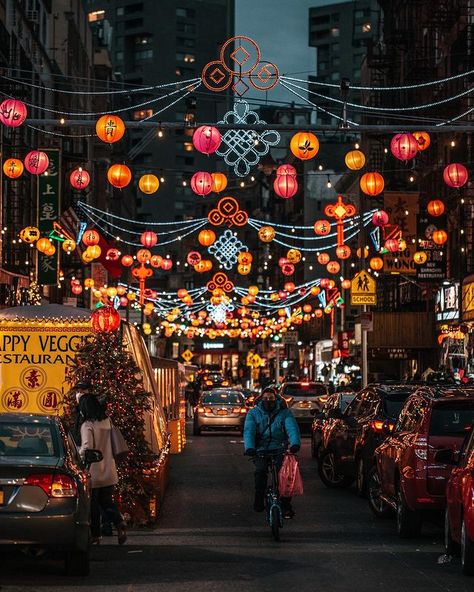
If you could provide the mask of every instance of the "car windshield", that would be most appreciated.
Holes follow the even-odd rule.
[[[58,444],[56,434],[51,424],[33,420],[30,422],[0,422],[0,462],[3,457],[44,457],[49,458],[58,456]]]
[[[207,394],[202,398],[202,404],[214,404],[216,403],[226,405],[241,405],[245,403],[241,394],[235,391],[214,391]]]
[[[282,392],[282,396],[287,397],[316,397],[321,396],[327,394],[327,390],[325,385],[321,384],[321,385],[313,383],[300,383],[298,384],[284,385]]]
[[[467,433],[471,428],[471,426],[474,421],[474,401],[460,401],[441,404],[433,407],[430,428],[430,436],[460,436]]]
[[[384,399],[384,407],[387,417],[397,419],[404,405],[406,400],[412,391],[408,392],[394,394],[389,396]]]

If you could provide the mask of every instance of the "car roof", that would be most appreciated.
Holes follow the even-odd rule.
[[[401,394],[405,393],[410,394],[416,390],[417,386],[413,384],[407,383],[371,383],[367,385],[367,388],[375,390],[382,395]]]
[[[474,388],[472,387],[453,385],[447,386],[441,386],[438,385],[434,386],[426,386],[418,388],[414,393],[427,399],[434,401],[458,400],[469,399],[474,400]]]
[[[312,381],[294,381],[290,382],[286,382],[281,385],[283,387],[288,385],[292,386],[299,385],[304,385],[308,386],[315,385],[328,386],[323,383],[324,382]]]
[[[214,388],[209,390],[204,394],[207,395],[213,393],[231,392],[235,392],[237,394],[242,395],[242,391],[238,389],[234,389],[233,387],[223,387],[219,388]]]
[[[0,413],[0,422],[7,422],[30,423],[33,421],[40,421],[43,423],[48,423],[55,424],[60,420],[56,417],[38,414],[14,413]]]

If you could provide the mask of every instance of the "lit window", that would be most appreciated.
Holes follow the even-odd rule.
[[[151,43],[152,41],[152,36],[136,36],[134,39],[135,44],[138,45],[146,45]]]
[[[371,23],[369,22],[367,22],[362,25],[362,32],[365,33],[369,33],[371,30]]]
[[[193,63],[195,62],[195,54],[177,52],[176,55],[176,59],[178,62]]]
[[[331,30],[331,36],[336,37],[338,37],[340,33],[340,29],[336,27],[333,27]]]
[[[184,150],[188,152],[189,152],[193,151],[194,147],[192,142],[184,142]]]
[[[89,22],[93,22],[103,20],[105,17],[105,10],[99,10],[95,11],[89,12],[88,17]]]
[[[153,114],[153,109],[147,109],[143,110],[134,111],[132,116],[134,120],[142,120],[146,118],[151,117]]]

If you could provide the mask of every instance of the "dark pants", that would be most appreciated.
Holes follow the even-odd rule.
[[[270,467],[270,458],[257,456],[254,460],[255,470],[254,476],[255,478],[255,496],[262,499],[264,498],[267,487],[268,475]],[[291,498],[285,497],[280,497],[283,509],[289,509],[291,506]],[[279,471],[283,462],[284,454],[282,453],[278,455],[276,460],[277,470]]]
[[[113,486],[107,486],[109,487],[95,488],[92,489],[91,500],[91,531],[93,537],[100,537],[101,531],[100,525],[101,519],[101,510],[105,520],[111,522],[117,527],[123,523],[123,518],[113,500]]]

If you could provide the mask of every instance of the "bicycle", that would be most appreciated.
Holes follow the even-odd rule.
[[[270,483],[268,484],[265,496],[265,509],[267,521],[270,526],[273,538],[278,542],[280,541],[280,530],[283,526],[283,510],[279,493],[279,485],[277,459],[282,453],[266,452],[268,453],[258,453],[257,456],[263,458],[269,459],[270,463]]]

